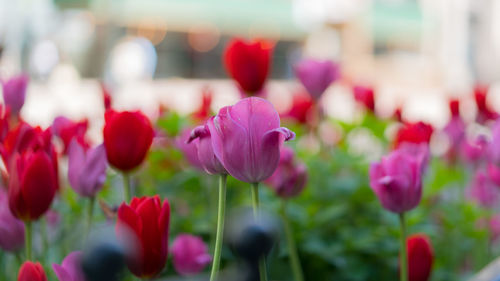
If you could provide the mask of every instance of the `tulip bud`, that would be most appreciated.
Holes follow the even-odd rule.
[[[306,166],[302,163],[295,163],[294,158],[294,150],[285,146],[281,148],[279,165],[273,174],[266,181],[274,190],[279,197],[288,198],[296,196],[302,192],[307,182],[307,173]]]
[[[105,148],[102,144],[86,151],[84,147],[74,139],[69,146],[68,157],[68,178],[72,188],[80,195],[86,197],[94,197],[97,192],[101,189],[106,179],[106,173],[107,165]]]
[[[298,63],[295,67],[295,72],[300,81],[314,100],[318,100],[329,86],[332,83],[340,77],[340,69],[339,65],[331,61],[323,60],[308,59],[304,59]]]
[[[196,127],[192,132],[188,142],[191,142],[196,139],[199,141],[195,144],[198,156],[198,160],[205,171],[210,174],[227,174],[227,172],[214,153],[211,138],[210,132],[207,125],[205,125]]]
[[[432,245],[429,238],[424,234],[414,234],[407,238],[408,271],[408,281],[428,281],[431,274],[434,256],[433,253]]]
[[[24,225],[22,221],[17,219],[11,212],[8,206],[8,200],[7,193],[4,189],[0,187],[0,248],[6,251],[16,251],[24,246]]]
[[[139,111],[133,112],[125,111],[121,112],[117,112],[113,110],[108,110],[105,115],[105,124],[103,132],[104,141],[104,145],[106,149],[107,159],[110,165],[123,172],[128,172],[139,166],[144,160],[152,143],[153,137],[153,129],[151,123],[147,117]]]
[[[230,41],[227,46],[224,55],[224,63],[229,74],[238,84],[242,90],[249,94],[255,94],[261,91],[267,78],[270,67],[271,52],[272,50],[270,44],[263,41],[258,41],[248,42],[237,38]]]
[[[170,215],[170,207],[167,200],[161,201],[158,196],[140,198],[134,197],[129,205],[122,203],[118,210],[118,218],[116,226],[116,233],[118,238],[126,244],[134,243],[135,248],[132,254],[128,256],[127,263],[128,267],[131,272],[138,277],[143,278],[151,278],[159,274],[164,267],[167,259],[168,249],[168,239]]]
[[[66,256],[61,265],[53,264],[53,269],[59,281],[86,281],[82,268],[82,253],[78,251],[73,252]]]
[[[283,142],[294,138],[295,134],[288,129],[280,126],[280,119],[278,114],[270,102],[264,99],[256,97],[252,97],[243,99],[234,105],[222,108],[216,116],[208,120],[207,124],[211,136],[213,149],[215,154],[229,174],[238,179],[250,183],[254,183],[262,181],[270,177],[278,165],[280,154],[279,150]]]
[[[359,85],[357,85],[353,87],[353,92],[355,100],[359,103],[364,106],[364,108],[368,110],[373,113],[374,111],[375,113],[375,97],[374,90],[372,87],[368,87]]]
[[[281,115],[282,117],[289,118],[293,119],[302,124],[306,124],[313,125],[313,123],[315,116],[313,115],[315,110],[314,102],[311,97],[307,94],[303,93],[297,93],[299,94],[294,94],[292,100],[292,104],[289,110]]]
[[[29,78],[25,75],[18,75],[20,76],[13,77],[7,81],[2,83],[3,89],[3,96],[4,102],[7,107],[14,116],[18,116],[20,111],[23,106],[25,101],[26,91],[28,83]]]
[[[29,261],[25,261],[19,270],[18,277],[17,281],[47,281],[47,278],[44,270],[41,264],[37,262],[38,263],[36,263]]]
[[[393,151],[388,155],[382,158],[381,162],[373,163],[370,167],[370,185],[385,209],[395,213],[402,213],[410,210],[416,207],[420,203],[422,192],[422,175],[425,170],[427,164],[429,152],[427,146],[423,144],[419,145],[410,144],[406,144]]]
[[[489,89],[489,87],[482,85],[476,85],[475,89],[474,90],[474,96],[477,108],[477,113],[476,118],[477,122],[481,124],[489,120],[493,120],[497,118],[498,118],[498,113],[491,109],[490,105],[487,102],[487,97]]]
[[[432,126],[423,122],[418,122],[416,123],[405,123],[398,131],[396,135],[394,143],[396,148],[401,144],[406,142],[418,144],[423,143],[429,144],[433,131],[434,130]]]
[[[212,259],[208,252],[207,247],[201,238],[192,235],[186,234],[179,234],[173,243],[171,251],[173,256],[173,264],[176,271],[181,275],[186,275],[184,276],[200,273],[206,265],[210,263]]]

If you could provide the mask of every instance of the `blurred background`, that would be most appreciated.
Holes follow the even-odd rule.
[[[233,36],[270,39],[275,44],[271,79],[267,90],[278,109],[286,106],[290,91],[299,85],[293,78],[292,65],[302,57],[328,58],[340,62],[342,66],[342,82],[331,87],[324,97],[326,114],[347,122],[356,116],[349,83],[371,84],[377,92],[377,113],[390,116],[397,107],[402,107],[406,120],[423,120],[443,127],[448,119],[447,100],[451,97],[467,97],[477,83],[491,85],[487,102],[495,109],[500,109],[500,1],[491,0],[210,0],[0,0],[0,77],[4,79],[21,72],[28,72],[31,78],[26,105],[21,115],[29,122],[48,126],[56,115],[64,114],[72,118],[102,116],[101,85],[106,86],[118,108],[139,107],[154,117],[159,103],[185,113],[196,110],[203,86],[210,85],[214,93],[213,109],[237,100],[237,89],[227,77],[221,58],[226,43]],[[473,99],[463,101],[465,118],[473,119],[475,109]]]

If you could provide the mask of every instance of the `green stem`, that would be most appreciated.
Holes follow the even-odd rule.
[[[400,242],[400,281],[407,281],[408,275],[407,270],[408,264],[407,257],[406,236],[406,230],[404,212],[399,214],[400,226],[401,233]]]
[[[25,221],[25,244],[26,256],[26,260],[31,261],[32,259],[32,222],[30,221]]]
[[[95,201],[95,196],[91,196],[93,197],[90,197],[88,202],[87,219],[86,230],[85,234],[87,238],[89,234],[92,226],[93,213]]]
[[[258,182],[256,183],[252,183],[251,194],[252,192],[252,203],[254,218],[256,221],[259,217],[259,192],[258,188],[259,184]],[[259,263],[259,267],[260,281],[267,281],[267,275],[266,260],[265,256],[264,256],[260,258]]]
[[[123,175],[123,179],[124,193],[124,198],[126,202],[126,203],[130,202],[131,197],[130,184],[130,177],[129,173],[125,173],[124,171]]]
[[[219,191],[218,206],[217,225],[216,238],[213,262],[210,277],[210,281],[216,281],[218,272],[219,271],[221,255],[223,239],[224,224],[225,218],[226,194],[226,190],[227,174],[221,174],[219,178]]]
[[[286,210],[286,200],[282,200],[282,206],[281,211],[284,224],[284,229],[287,242],[290,261],[290,265],[291,265],[295,281],[303,281],[304,279],[299,257],[298,254],[296,244],[293,235],[292,227],[291,227]]]

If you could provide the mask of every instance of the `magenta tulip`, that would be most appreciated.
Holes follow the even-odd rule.
[[[271,103],[264,99],[256,97],[252,97],[243,99],[234,105],[222,108],[216,116],[208,120],[208,127],[211,135],[214,152],[225,168],[232,176],[242,181],[250,183],[256,183],[264,180],[271,176],[278,164],[280,156],[280,148],[283,142],[294,138],[295,134],[288,129],[280,126],[280,119],[278,114]]]
[[[25,75],[19,75],[12,78],[2,83],[3,87],[3,96],[4,102],[9,109],[12,115],[17,116],[25,102],[26,91],[28,83],[29,78]]]
[[[15,217],[10,210],[8,204],[8,198],[7,191],[0,187],[0,248],[6,251],[14,251],[18,250],[23,247],[24,243],[24,226],[23,222]]]
[[[424,144],[407,144],[402,145],[388,155],[382,158],[380,162],[372,164],[370,168],[370,185],[385,209],[395,213],[402,213],[410,210],[416,207],[420,203],[422,192],[422,175],[426,167],[429,153],[427,146]]]
[[[340,77],[340,69],[339,65],[331,61],[327,61],[311,59],[304,59],[298,63],[295,67],[296,76],[297,76],[310,95],[317,101],[325,91],[329,86],[329,85]]]
[[[488,145],[488,141],[485,136],[481,135],[476,138],[477,139],[471,140],[465,140],[462,144],[462,152],[463,156],[467,163],[476,164],[484,159],[487,149]]]
[[[198,157],[198,152],[197,147],[198,139],[194,139],[189,144],[188,142],[190,138],[192,129],[189,128],[182,130],[182,131],[175,141],[175,144],[178,149],[182,151],[186,160],[187,160],[190,165],[198,169],[202,170],[204,169]]]
[[[202,271],[206,265],[210,263],[212,259],[208,253],[208,249],[202,239],[196,236],[191,235],[187,234],[179,234],[173,243],[171,251],[173,256],[173,264],[176,271],[181,275],[193,275],[198,273]]]
[[[73,190],[83,197],[94,197],[97,192],[101,189],[105,181],[106,177],[107,162],[106,157],[106,150],[102,144],[93,148],[86,150],[75,138],[70,144],[68,154],[68,178]]]
[[[210,174],[227,174],[227,172],[216,156],[213,149],[210,132],[207,125],[205,125],[196,127],[191,133],[191,135],[188,141],[191,143],[192,141],[197,139],[199,141],[197,143],[191,145],[196,145],[196,148],[199,162],[205,171]]]
[[[59,281],[84,281],[86,280],[83,273],[81,266],[82,253],[78,251],[75,251],[66,256],[63,261],[61,265],[55,264],[54,263],[52,267]]]
[[[500,194],[497,188],[484,171],[477,171],[471,184],[467,190],[466,194],[468,198],[477,203],[481,206],[487,208],[492,208],[498,204],[500,198]]]
[[[307,171],[306,166],[302,163],[297,163],[294,158],[294,150],[288,147],[282,147],[280,157],[279,165],[275,171],[265,182],[270,185],[277,195],[283,198],[290,198],[299,195],[303,190],[307,181]]]

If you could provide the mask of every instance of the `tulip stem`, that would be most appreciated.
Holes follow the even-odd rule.
[[[26,256],[26,260],[31,261],[32,259],[32,222],[30,221],[25,221],[25,234],[26,232],[25,239],[25,244]]]
[[[259,217],[259,192],[258,188],[259,184],[258,182],[256,183],[252,183],[252,189],[251,187],[252,197],[252,203],[254,218],[256,221]],[[262,256],[259,260],[259,267],[260,281],[267,281],[267,275],[266,260],[265,256]]]
[[[299,257],[298,254],[296,244],[294,239],[293,234],[292,228],[289,221],[286,209],[286,200],[282,200],[281,212],[284,224],[284,229],[287,242],[290,262],[292,269],[295,281],[303,281],[304,279]]]
[[[219,177],[219,192],[218,205],[217,226],[215,247],[214,251],[213,262],[210,277],[210,281],[216,281],[220,265],[221,254],[223,241],[223,236],[225,216],[226,200],[226,190],[227,174],[221,174]]]
[[[93,212],[95,201],[95,196],[91,196],[93,197],[90,197],[88,203],[87,218],[86,232],[85,234],[87,238],[89,234],[91,229],[93,216]]]
[[[408,264],[407,257],[406,236],[406,232],[405,219],[404,212],[403,212],[399,214],[400,226],[401,233],[400,236],[401,237],[400,242],[400,281],[407,281],[408,275],[407,270]]]
[[[128,203],[129,202],[131,198],[130,181],[130,177],[129,173],[125,173],[124,171],[123,175],[123,179],[124,193],[124,198],[126,203]]]

